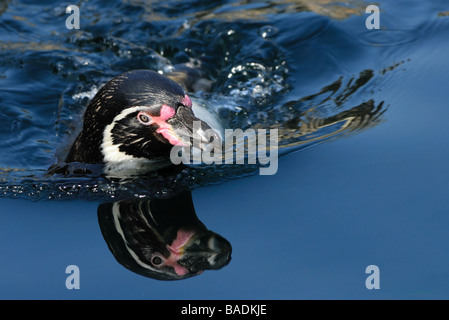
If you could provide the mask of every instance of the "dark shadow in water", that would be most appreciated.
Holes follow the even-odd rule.
[[[230,243],[221,236],[209,230],[197,217],[190,192],[185,192],[170,198],[146,200],[133,199],[101,204],[98,209],[98,216],[100,228],[104,238],[110,250],[118,262],[133,272],[152,278],[162,280],[176,280],[183,279],[200,274],[205,270],[219,269],[227,265],[230,261],[232,248]]]

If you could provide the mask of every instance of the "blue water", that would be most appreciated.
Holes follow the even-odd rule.
[[[446,1],[379,1],[381,30],[367,30],[365,9],[369,2],[351,1],[341,4],[328,1],[224,1],[208,4],[195,1],[148,3],[138,1],[80,2],[81,30],[65,29],[65,4],[50,0],[38,5],[28,1],[5,1],[0,4],[0,158],[0,256],[0,298],[127,299],[409,299],[448,298],[449,270],[449,202],[448,102],[449,7]],[[47,167],[57,162],[78,124],[85,106],[102,84],[121,72],[142,67],[166,72],[173,66],[193,58],[202,59],[202,69],[213,84],[210,91],[190,94],[216,112],[225,126],[232,128],[278,128],[281,155],[277,174],[261,177],[253,166],[188,168],[179,173],[117,183],[100,177],[46,176]],[[169,282],[143,277],[121,266],[111,253],[100,230],[97,209],[100,204],[121,199],[150,199],[182,189],[192,190],[195,213],[205,226],[227,239],[232,246],[232,260],[220,270],[209,270],[192,278]],[[65,283],[67,265],[78,265],[80,272],[80,289],[67,290]],[[367,290],[365,268],[374,264],[380,269],[380,290]],[[341,127],[349,117],[348,128]]]

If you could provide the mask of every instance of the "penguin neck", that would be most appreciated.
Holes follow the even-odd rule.
[[[66,158],[66,163],[75,162],[95,164],[103,162],[103,156],[100,149],[101,143],[98,136],[96,137],[85,130],[83,130],[78,136],[72,146]]]

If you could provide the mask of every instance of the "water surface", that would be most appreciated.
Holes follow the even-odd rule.
[[[448,270],[448,178],[447,91],[449,8],[444,1],[380,1],[381,30],[366,30],[365,1],[338,3],[326,1],[222,1],[206,4],[198,1],[164,2],[124,1],[92,1],[80,3],[81,30],[66,30],[66,4],[48,0],[38,5],[27,1],[4,1],[0,6],[0,136],[0,168],[2,272],[0,276],[0,297],[7,298],[276,299],[342,298],[447,298]],[[131,69],[147,68],[165,73],[193,59],[200,62],[202,71],[211,83],[210,89],[190,93],[193,99],[215,113],[226,128],[279,129],[280,167],[274,176],[259,176],[256,166],[189,167],[173,173],[116,182],[97,176],[45,176],[48,167],[62,158],[70,138],[79,127],[82,112],[99,87],[115,75]],[[97,212],[99,205],[125,199],[148,199],[164,197],[184,189],[191,190],[197,218],[208,228],[226,239],[232,246],[232,258],[228,265],[185,280],[165,282],[134,273],[117,262],[101,232]],[[376,264],[381,270],[381,289],[367,291],[365,267]],[[80,290],[67,290],[65,268],[73,264],[81,268]]]

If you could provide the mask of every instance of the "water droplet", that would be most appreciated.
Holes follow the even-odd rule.
[[[265,38],[270,38],[277,34],[278,30],[278,29],[272,26],[268,25],[260,28],[259,33],[262,38],[267,39]]]

